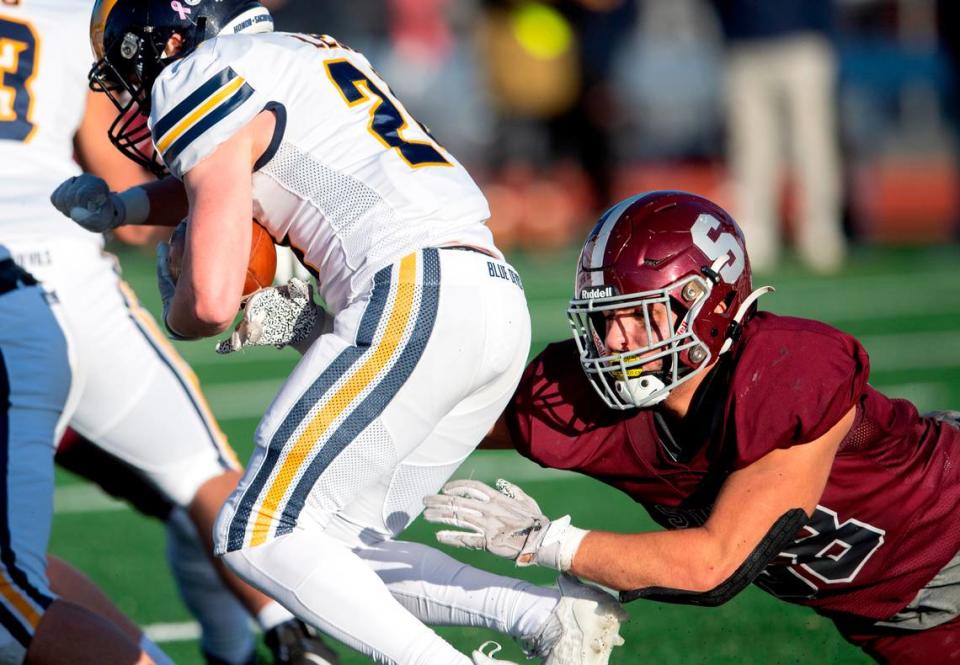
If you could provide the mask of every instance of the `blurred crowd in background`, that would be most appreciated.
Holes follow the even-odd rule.
[[[957,240],[960,193],[960,9],[956,0],[514,0],[269,0],[279,30],[326,33],[366,54],[413,115],[475,175],[491,202],[493,227],[501,247],[550,247],[578,243],[601,210],[622,197],[653,188],[683,189],[711,197],[732,211],[745,229],[755,270],[769,270],[789,251],[813,271],[830,272],[840,267],[852,243],[942,243]]]

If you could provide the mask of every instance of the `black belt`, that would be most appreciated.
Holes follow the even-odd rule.
[[[29,273],[16,264],[11,258],[0,260],[0,296],[21,286],[28,286],[37,284],[37,280]]]

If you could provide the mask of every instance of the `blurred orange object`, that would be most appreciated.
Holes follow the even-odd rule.
[[[851,207],[858,229],[867,240],[883,242],[915,244],[948,240],[953,232],[952,224],[960,211],[960,176],[953,161],[947,156],[914,160],[906,159],[882,161],[860,165],[854,170],[851,192]]]

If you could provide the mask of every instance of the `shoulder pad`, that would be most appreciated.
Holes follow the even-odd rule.
[[[241,55],[232,42],[247,39],[242,36],[210,40],[184,59],[173,64],[163,71],[153,87],[150,125],[154,143],[171,173],[180,179],[194,166],[232,136],[262,110],[264,104],[248,79],[240,73],[244,69]]]

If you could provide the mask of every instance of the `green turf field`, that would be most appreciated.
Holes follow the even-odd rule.
[[[831,278],[813,277],[789,263],[775,275],[758,276],[754,284],[772,283],[779,291],[760,300],[762,309],[819,318],[861,337],[872,357],[872,384],[891,395],[910,398],[922,409],[960,407],[960,248],[860,250],[843,273]],[[646,663],[861,663],[869,661],[835,634],[829,622],[804,609],[779,602],[751,588],[730,603],[718,609],[683,608],[639,601],[627,607],[632,617],[624,632],[627,643],[611,660],[618,665]],[[164,561],[163,528],[107,499],[62,472],[58,477],[58,491],[51,549],[93,577],[135,621],[145,626],[179,664],[199,664],[194,627],[176,595]],[[261,348],[226,358],[215,355],[210,341],[178,344],[178,348],[197,371],[214,410],[242,461],[247,459],[257,419],[293,362],[294,355]],[[511,453],[479,452],[458,473],[489,481],[501,476],[520,482],[550,515],[570,512],[581,527],[636,531],[654,528],[641,509],[615,490],[568,473],[543,471]],[[572,287],[573,250],[547,255],[512,256],[524,281],[534,320],[534,352],[569,333],[563,309]],[[126,249],[120,254],[126,277],[149,308],[157,311],[152,255]],[[514,574],[545,584],[553,578],[546,570],[516,569],[490,555],[456,553],[466,560],[501,573]],[[496,635],[465,629],[440,629],[465,653]],[[432,529],[418,520],[409,532],[412,539],[432,543]],[[370,662],[341,646],[344,664]],[[502,657],[521,659],[519,649],[507,642]]]

